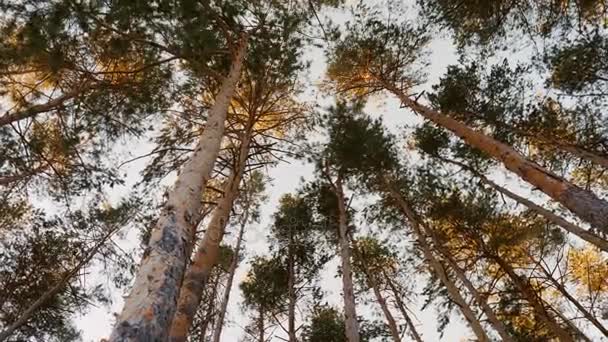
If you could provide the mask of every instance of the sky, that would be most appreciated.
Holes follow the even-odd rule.
[[[284,194],[294,192],[302,183],[302,179],[312,179],[312,166],[296,160],[290,160],[290,163],[282,163],[268,171],[272,182],[267,188],[268,199],[261,207],[261,222],[247,227],[245,238],[246,249],[245,258],[239,266],[233,285],[225,327],[223,331],[223,341],[238,341],[244,334],[243,327],[249,322],[241,307],[241,296],[238,285],[247,272],[249,260],[254,256],[266,254],[269,248],[266,238],[266,231],[269,226],[272,213],[276,210],[279,198]],[[408,298],[418,330],[426,341],[459,341],[473,335],[458,314],[453,314],[450,325],[446,329],[442,339],[437,332],[437,319],[435,308],[431,306],[422,312],[420,308],[424,299],[420,295],[416,298]],[[122,307],[122,297],[118,291],[113,291],[113,304],[109,307],[93,307],[87,313],[76,318],[75,325],[82,330],[84,342],[97,341],[108,336],[112,328],[113,314],[120,311]],[[407,109],[399,108],[398,101],[389,96],[374,98],[366,105],[366,112],[374,117],[382,117],[385,125],[394,133],[400,136],[406,126],[422,123],[421,119]],[[447,66],[458,62],[456,52],[448,37],[436,35],[430,46],[428,73],[428,80],[420,89],[430,90],[430,86],[436,83],[441,75],[445,73]],[[310,86],[303,100],[325,107],[331,104],[335,100],[330,96],[321,94],[316,87],[323,79],[326,65],[323,50],[312,47],[306,52],[305,58],[312,61],[310,73],[307,81]],[[334,259],[322,273],[320,284],[327,295],[327,301],[341,309],[341,282],[337,275],[337,263]],[[124,171],[130,175],[126,185],[115,189],[108,196],[111,201],[115,201],[127,194],[138,179],[138,173],[146,165],[147,159],[142,159],[128,165]],[[120,155],[126,160],[151,151],[154,146],[147,140],[138,140],[124,145]],[[127,250],[135,248],[139,240],[137,231],[130,231],[120,240],[115,241]],[[343,14],[334,12],[320,13],[322,17],[329,17],[337,23],[343,23],[347,17]],[[378,308],[373,309],[363,305],[358,307],[360,314],[369,317],[375,309],[378,313]],[[501,183],[508,182],[515,184],[512,178],[499,174],[498,179]],[[277,328],[277,335],[270,341],[280,341],[284,335]],[[366,201],[355,202],[355,208],[362,209]],[[412,12],[392,13],[392,15],[412,16]],[[174,177],[165,178],[165,184],[170,185]],[[235,234],[231,234],[227,238],[230,242]],[[233,226],[230,233],[237,231]],[[522,186],[518,190],[527,191]],[[106,274],[97,274],[102,278]],[[421,275],[412,275],[421,279]]]

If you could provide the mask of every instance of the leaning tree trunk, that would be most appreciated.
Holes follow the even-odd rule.
[[[387,304],[386,300],[382,294],[379,288],[377,283],[373,277],[369,275],[366,270],[366,277],[370,286],[373,291],[377,301],[380,306],[385,317],[387,321],[388,326],[394,341],[396,342],[400,342],[401,338],[399,332],[396,322]]]
[[[450,299],[456,303],[470,325],[478,340],[484,342],[490,341],[480,322],[471,308],[461,294],[458,288],[449,278],[444,267],[438,259],[433,254],[418,223],[416,216],[399,192],[397,192],[391,185],[386,184],[387,189],[391,197],[397,204],[400,209],[407,218],[411,225],[416,236],[425,258],[437,276],[447,289]]]
[[[58,294],[61,290],[65,288],[72,278],[77,275],[80,270],[87,265],[103,246],[118,229],[114,229],[103,236],[83,257],[81,261],[61,278],[57,284],[56,284],[43,294],[33,303],[11,324],[7,327],[4,331],[0,332],[0,342],[5,340],[18,329],[27,323],[41,307],[45,304],[52,298]]]
[[[527,207],[551,222],[562,227],[567,231],[592,244],[604,251],[608,252],[608,241],[591,232],[580,227],[570,222],[548,210],[525,198],[516,194],[505,188],[500,186],[489,179],[484,175],[465,164],[451,159],[440,157],[439,159],[458,166],[470,172],[478,177],[484,183],[517,202]]]
[[[494,311],[488,304],[486,300],[482,297],[470,280],[469,280],[464,271],[456,262],[448,251],[440,245],[430,228],[423,224],[420,225],[427,231],[426,233],[430,236],[437,251],[443,256],[454,272],[459,280],[464,284],[465,288],[471,293],[482,310],[488,319],[493,328],[497,331],[502,340],[506,342],[514,341],[507,332],[506,328],[503,323],[499,320]]]
[[[348,342],[360,342],[359,329],[359,324],[357,318],[353,281],[352,276],[351,251],[349,243],[347,217],[346,207],[344,201],[344,196],[341,178],[339,176],[335,183],[334,188],[338,203],[339,217],[338,231],[339,229],[339,242],[342,273],[343,296],[345,313],[345,329],[346,337]]]
[[[184,165],[173,187],[168,193],[168,198],[152,232],[148,246],[143,257],[130,294],[126,300],[122,312],[116,322],[109,341],[162,341],[166,340],[173,317],[176,311],[182,280],[193,241],[193,230],[201,211],[201,198],[219,152],[224,130],[228,108],[241,74],[248,39],[245,34],[241,38],[228,75],[223,81],[214,103],[210,109],[206,126],[192,155]]]
[[[247,224],[249,213],[249,205],[247,205],[245,209],[244,217],[242,220],[236,244],[229,270],[228,278],[226,282],[226,285],[222,300],[220,309],[217,320],[215,324],[212,342],[220,342],[221,335],[228,304],[229,302],[231,290],[234,279],[235,273],[239,263],[239,256],[243,237],[246,224]]]
[[[401,298],[401,292],[397,289],[395,285],[389,276],[383,271],[383,275],[393,294],[398,307],[403,317],[404,318],[409,329],[410,333],[416,342],[423,342],[423,341],[408,313],[405,304]]]
[[[546,277],[556,289],[576,307],[586,319],[594,325],[604,336],[608,337],[608,329],[601,324],[577,299],[568,292],[564,285],[554,278],[550,272],[540,263],[535,262],[542,271]]]
[[[212,270],[218,259],[220,247],[234,202],[237,197],[239,185],[245,169],[250,146],[251,133],[251,127],[248,127],[242,139],[238,158],[224,192],[223,196],[219,201],[202,240],[185,275],[178,301],[177,310],[175,314],[169,335],[172,342],[181,342],[186,341],[187,335],[197,309],[201,302],[202,295]]]
[[[487,253],[490,259],[497,263],[499,267],[504,271],[515,286],[529,303],[536,314],[548,328],[550,332],[556,336],[561,341],[567,342],[574,341],[570,334],[559,325],[548,312],[545,307],[542,300],[526,280],[522,279],[522,277],[516,273],[512,266],[499,256],[492,253]]]
[[[451,131],[470,145],[486,153],[501,162],[506,168],[520,176],[524,180],[536,187],[586,221],[599,230],[608,233],[608,202],[599,198],[592,192],[578,187],[553,174],[535,163],[527,159],[511,147],[479,132],[452,118],[421,104],[410,98],[395,86],[383,80],[380,80],[385,88],[397,96],[403,104],[432,122]]]

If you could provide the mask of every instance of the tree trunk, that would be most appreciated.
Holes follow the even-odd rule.
[[[228,304],[229,302],[232,285],[237,267],[239,263],[239,258],[245,227],[247,223],[249,214],[248,205],[245,209],[244,217],[241,223],[240,229],[229,270],[228,278],[226,282],[226,285],[222,300],[220,309],[217,320],[215,324],[212,342],[220,342],[221,335]]]
[[[250,146],[251,131],[249,126],[241,142],[239,155],[229,180],[226,185],[223,196],[219,201],[202,240],[184,277],[175,315],[169,335],[172,342],[186,342],[187,334],[201,301],[203,292],[207,285],[209,276],[218,259],[220,247],[233,205],[238,193],[239,185],[245,169]]]
[[[72,90],[60,96],[45,103],[32,105],[25,109],[14,112],[7,111],[4,115],[0,117],[0,127],[10,124],[14,122],[33,117],[39,114],[47,112],[60,107],[66,102],[83,94],[94,87],[91,81],[86,81],[81,85],[76,87]]]
[[[206,338],[207,330],[215,315],[215,302],[220,279],[221,277],[221,272],[218,271],[215,279],[210,281],[213,285],[213,289],[210,296],[210,301],[206,311],[201,329],[201,341],[206,342]]]
[[[551,333],[552,333],[561,341],[574,341],[570,334],[559,325],[547,311],[542,301],[542,300],[526,280],[522,279],[508,263],[499,256],[488,252],[488,255],[493,261],[497,263],[502,270],[507,274],[515,286],[522,294],[532,307],[534,311],[547,327]]]
[[[463,163],[446,158],[439,157],[439,159],[458,166],[474,174],[484,183],[517,202],[527,207],[551,222],[562,227],[567,231],[592,244],[604,251],[608,252],[608,241],[570,222],[548,210],[523,197],[516,194],[505,188],[500,186],[489,179],[484,175]]]
[[[551,273],[541,264],[537,262],[537,264],[547,278],[563,296],[567,298],[581,313],[584,317],[596,327],[604,336],[608,337],[608,330],[575,298],[573,297],[559,281],[553,277]]]
[[[288,300],[288,328],[289,342],[296,342],[295,317],[295,309],[296,301],[295,284],[296,280],[294,255],[293,250],[294,245],[293,242],[293,230],[290,225],[289,245],[288,254]]]
[[[4,341],[18,329],[27,323],[32,316],[49,300],[58,294],[83,267],[86,266],[99,251],[99,250],[110,238],[118,229],[115,229],[108,233],[97,243],[90,249],[80,262],[60,279],[60,281],[43,294],[33,303],[11,324],[3,331],[0,332],[0,341]]]
[[[423,342],[422,338],[417,331],[415,326],[408,313],[407,314],[407,309],[401,298],[401,294],[398,290],[393,282],[387,274],[383,271],[383,275],[393,294],[398,307],[403,317],[406,321],[410,333],[416,342]]]
[[[262,308],[260,308],[259,311],[258,326],[259,334],[259,338],[258,342],[265,342],[264,329],[265,331],[264,317],[264,313]]]
[[[470,145],[484,152],[503,163],[506,168],[520,176],[524,180],[536,187],[555,200],[563,205],[584,220],[588,222],[595,228],[608,233],[608,202],[601,199],[591,192],[578,187],[551,173],[535,163],[527,159],[511,147],[483,134],[452,118],[421,104],[411,99],[396,87],[383,80],[380,80],[385,88],[397,96],[403,104],[432,122],[451,131]]]
[[[574,145],[565,143],[555,142],[558,147],[559,148],[572,154],[582,159],[588,160],[595,164],[603,167],[608,169],[608,158],[598,155],[587,150]]]
[[[20,174],[16,175],[0,177],[0,186],[8,186],[13,183],[17,182],[29,177],[33,176],[42,172],[48,168],[48,165],[43,165],[45,166],[40,166],[33,169],[29,171],[24,172]]]
[[[354,294],[354,289],[352,276],[351,251],[349,243],[346,207],[344,201],[344,195],[340,177],[339,176],[334,187],[338,203],[339,217],[339,236],[340,254],[342,270],[342,275],[343,295],[345,314],[345,329],[346,337],[348,342],[360,342],[359,329],[359,325],[356,310],[356,304]]]
[[[493,327],[497,332],[503,341],[509,342],[513,340],[507,332],[506,328],[502,322],[498,319],[493,310],[488,304],[486,300],[482,297],[470,280],[452,257],[449,252],[442,247],[436,239],[433,233],[429,228],[422,224],[433,242],[437,251],[443,256],[459,279],[473,296]]]
[[[459,307],[464,316],[469,323],[478,340],[484,342],[490,341],[481,324],[475,314],[461,294],[458,288],[449,278],[442,264],[436,259],[431,250],[418,223],[416,216],[399,192],[395,191],[393,187],[386,183],[388,192],[407,218],[416,235],[419,244],[423,252],[425,258],[440,280],[447,289],[450,299],[456,303]]]
[[[122,312],[118,318],[110,338],[110,342],[142,341],[162,341],[166,340],[176,310],[185,268],[193,242],[193,230],[201,211],[201,198],[220,149],[228,108],[241,74],[248,39],[245,34],[240,40],[229,74],[223,81],[214,103],[210,109],[206,126],[192,155],[183,167],[172,189],[168,194],[168,199],[153,231],[146,251],[143,257],[130,294],[126,300]]]
[[[368,280],[368,282],[373,291],[377,301],[379,304],[387,321],[388,326],[394,341],[396,342],[400,342],[401,339],[397,325],[393,316],[388,306],[386,301],[381,292],[376,281],[373,278],[373,277],[366,273],[366,277]]]

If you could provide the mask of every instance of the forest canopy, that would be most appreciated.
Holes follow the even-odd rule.
[[[347,342],[404,341],[601,341],[608,338],[608,6],[607,0],[373,0],[154,0],[148,1],[0,0],[0,341],[212,342],[229,341]]]

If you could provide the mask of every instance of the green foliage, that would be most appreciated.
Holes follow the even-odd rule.
[[[284,309],[286,297],[288,281],[288,273],[283,263],[277,258],[270,259],[261,257],[256,257],[251,262],[251,268],[247,275],[246,279],[240,284],[240,288],[243,294],[245,308],[246,307],[253,309],[263,313],[277,313]]]
[[[478,45],[491,48],[493,44],[501,48],[504,44],[512,42],[514,37],[531,36],[530,38],[547,37],[556,32],[565,36],[571,31],[582,30],[584,26],[599,27],[603,24],[603,14],[605,3],[601,0],[526,1],[508,0],[489,1],[467,0],[456,2],[445,0],[418,0],[422,13],[430,23],[435,24],[440,28],[448,28],[453,34],[456,42],[461,48]]]
[[[302,339],[307,342],[319,342],[323,341],[332,342],[346,342],[345,329],[345,324],[341,313],[334,308],[326,306],[317,308],[316,309],[309,325],[305,326],[302,335]]]
[[[608,82],[608,65],[606,61],[608,58],[608,40],[604,37],[600,35],[595,35],[590,38],[579,40],[570,45],[555,47],[548,58],[548,63],[552,70],[551,78],[551,82],[553,86],[568,93],[574,93],[591,88],[599,82],[600,88]]]
[[[422,61],[425,54],[425,47],[430,39],[425,29],[415,27],[411,22],[394,20],[388,21],[383,18],[378,10],[371,9],[360,3],[355,10],[355,21],[347,23],[344,37],[336,38],[328,54],[329,59],[327,73],[329,79],[332,83],[330,87],[334,88],[338,93],[360,99],[385,89],[384,81],[394,85],[399,85],[405,92],[422,83],[425,76],[424,69],[425,65]]]
[[[1,231],[3,236],[0,244],[0,287],[4,288],[0,296],[0,326],[7,327],[14,322],[41,296],[55,286],[91,252],[96,253],[97,266],[116,276],[95,280],[103,282],[109,280],[114,282],[116,286],[126,286],[129,282],[129,272],[132,272],[133,260],[124,256],[108,241],[98,250],[93,250],[93,246],[105,240],[108,234],[112,234],[129,221],[137,204],[133,201],[125,201],[116,207],[94,208],[88,212],[74,211],[61,216],[47,218],[39,211],[32,210],[21,216],[8,231]],[[76,276],[69,280],[66,286],[57,294],[44,303],[29,320],[12,334],[8,341],[38,340],[51,341],[71,341],[79,339],[79,332],[72,324],[73,314],[83,313],[91,302],[106,304],[108,300],[103,285],[84,282]],[[78,270],[77,274],[85,273],[88,264]]]

